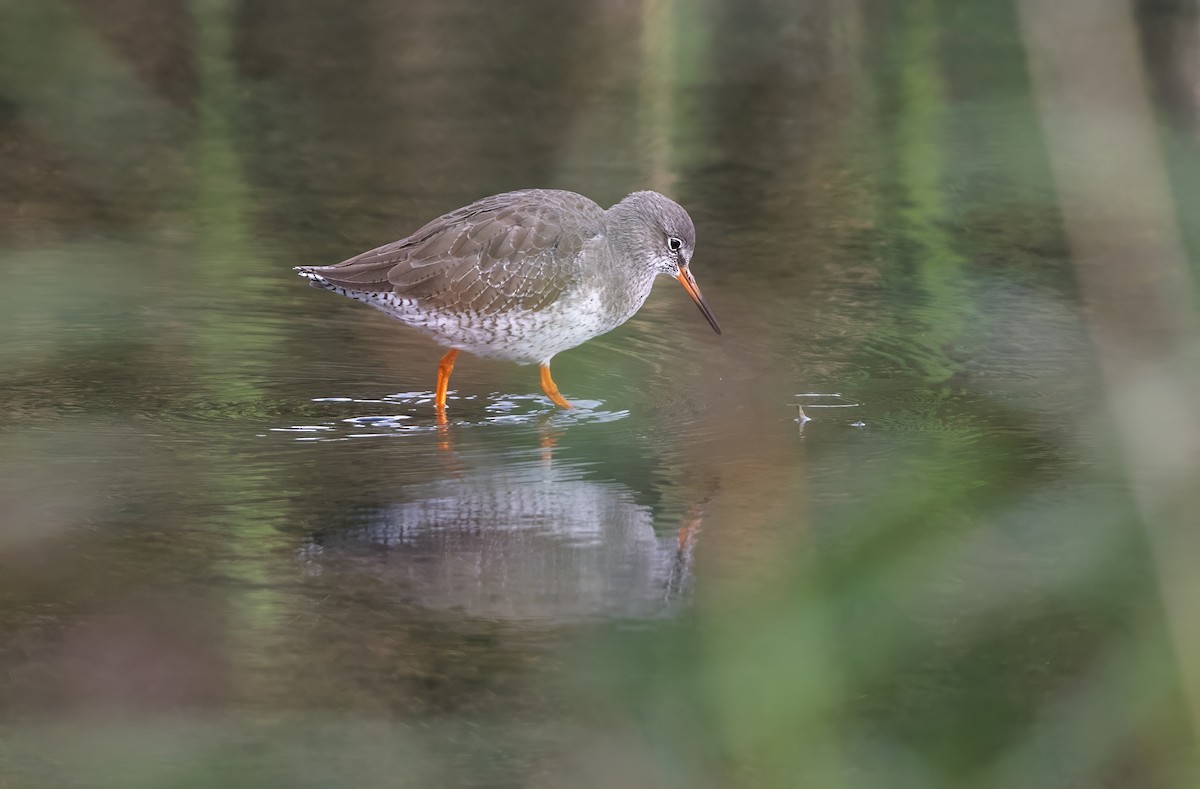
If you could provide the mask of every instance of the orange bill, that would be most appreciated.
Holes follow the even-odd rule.
[[[689,269],[686,265],[681,267],[677,278],[717,334],[721,334],[721,329],[714,315],[704,299],[694,278]]]

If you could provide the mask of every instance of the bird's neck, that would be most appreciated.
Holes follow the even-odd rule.
[[[608,248],[609,271],[604,278],[604,289],[611,292],[610,303],[620,308],[621,316],[612,316],[622,322],[635,313],[649,295],[655,279],[656,273],[652,265],[645,257],[645,251],[653,242],[648,236],[645,219],[628,198],[607,210],[605,241]]]
[[[627,198],[609,208],[606,212],[606,222],[609,238],[615,243],[632,246],[638,241],[638,236],[644,233],[645,219],[635,206]]]

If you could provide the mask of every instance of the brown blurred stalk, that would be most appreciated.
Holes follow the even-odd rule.
[[[1176,212],[1154,122],[1132,8],[1127,0],[1020,0],[1018,9],[1065,227],[1091,333],[1100,360],[1109,414],[1121,443],[1123,459],[1151,545],[1169,627],[1193,725],[1200,722],[1200,575],[1194,566],[1200,554],[1200,432],[1198,380],[1194,364],[1198,333],[1192,296],[1194,292],[1176,221]]]

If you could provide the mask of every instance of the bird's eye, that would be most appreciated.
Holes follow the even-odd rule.
[[[683,245],[682,240],[676,237],[669,237],[667,240],[667,244],[670,251],[675,252],[680,251]]]

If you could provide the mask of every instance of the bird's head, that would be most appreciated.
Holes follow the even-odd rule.
[[[634,258],[635,265],[643,266],[656,274],[665,274],[678,280],[699,308],[716,333],[722,333],[719,324],[703,297],[689,267],[695,244],[695,227],[687,211],[670,199],[654,191],[639,191],[629,195],[611,209],[618,231],[625,246],[624,253]]]

